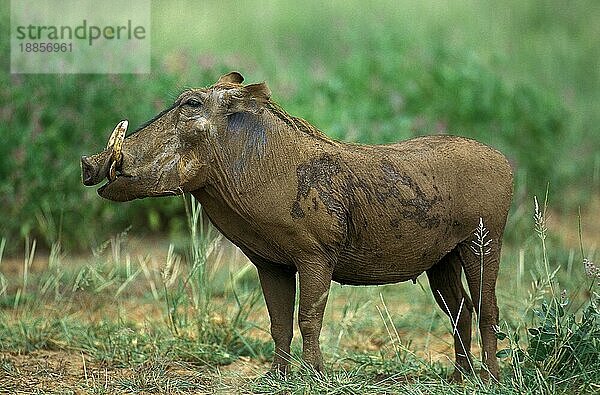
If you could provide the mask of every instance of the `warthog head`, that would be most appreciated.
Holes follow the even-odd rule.
[[[121,121],[111,135],[106,149],[98,154],[81,157],[83,183],[88,186],[96,185],[107,178],[108,182],[98,189],[99,196],[116,201],[125,201],[145,197],[175,195],[200,189],[209,182],[211,168],[224,151],[231,151],[232,127],[239,126],[240,114],[251,115],[262,110],[260,103],[269,101],[270,91],[264,83],[242,86],[243,78],[238,72],[232,72],[221,77],[217,83],[208,88],[185,90],[172,105],[125,138],[128,121]]]

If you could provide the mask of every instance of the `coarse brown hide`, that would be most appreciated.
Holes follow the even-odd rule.
[[[245,253],[257,268],[271,322],[271,333],[277,348],[272,367],[285,371],[289,362],[297,274],[300,294],[298,320],[303,340],[303,358],[317,369],[322,369],[319,335],[331,280],[344,284],[362,285],[383,284],[413,280],[425,271],[436,300],[444,312],[450,316],[455,328],[456,378],[472,369],[470,350],[473,306],[477,306],[484,353],[482,376],[499,378],[494,327],[499,323],[495,292],[502,238],[512,193],[512,173],[506,158],[497,151],[473,140],[451,136],[422,137],[389,145],[370,146],[333,141],[306,121],[289,115],[274,103],[265,84],[242,85],[243,76],[233,71],[222,77],[212,87],[184,91],[171,106],[125,139],[118,153],[111,152],[111,148],[91,157],[81,157],[85,185],[95,185],[109,175],[109,181],[98,190],[101,197],[117,201],[190,192],[198,199],[213,224]],[[469,246],[481,218],[489,232],[489,253],[482,262]],[[469,292],[463,288],[460,278],[464,270]]]

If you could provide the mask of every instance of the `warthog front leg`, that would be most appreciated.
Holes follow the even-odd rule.
[[[303,360],[312,366],[318,371],[323,371],[323,363],[319,340],[320,332],[322,327],[323,315],[326,304],[332,277],[332,271],[333,267],[325,262],[305,262],[298,268],[299,272],[300,299],[299,306],[299,325],[303,340]]]
[[[253,261],[257,266],[260,281],[271,322],[271,333],[275,346],[275,353],[271,370],[286,373],[289,365],[290,345],[293,335],[293,319],[296,287],[295,272],[295,268],[292,269],[271,263],[258,262],[254,258]]]

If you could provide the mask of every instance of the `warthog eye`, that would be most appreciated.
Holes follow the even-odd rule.
[[[185,103],[185,105],[195,108],[200,107],[202,103],[198,100],[193,98],[189,98]]]

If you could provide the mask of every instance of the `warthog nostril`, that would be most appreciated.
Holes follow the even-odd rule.
[[[96,170],[93,165],[86,156],[82,156],[81,159],[82,177],[84,185],[91,186],[95,184],[94,179],[96,174]]]

